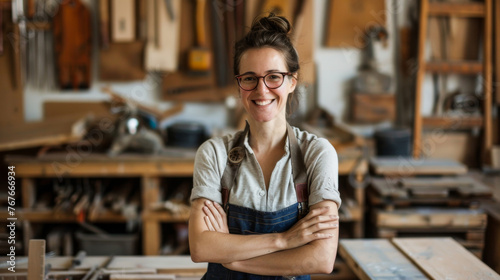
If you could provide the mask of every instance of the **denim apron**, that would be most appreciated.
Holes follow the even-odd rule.
[[[289,229],[301,218],[307,214],[307,207],[308,191],[306,171],[301,151],[294,133],[291,127],[287,123],[287,129],[292,167],[293,176],[298,203],[277,211],[269,212],[258,211],[250,208],[234,205],[228,203],[229,199],[230,190],[234,183],[239,166],[246,153],[244,145],[244,140],[249,130],[249,126],[247,122],[244,132],[236,136],[233,147],[228,147],[228,161],[223,175],[221,181],[223,206],[226,212],[229,231],[232,234],[258,234],[283,232]],[[209,263],[207,272],[202,279],[210,280],[214,279],[221,280],[227,279],[238,280],[249,280],[260,279],[271,280],[286,279],[307,280],[311,279],[309,275],[296,276],[265,276],[245,273],[230,270],[217,263]]]

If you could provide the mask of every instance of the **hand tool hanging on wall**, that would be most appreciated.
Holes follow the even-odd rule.
[[[100,44],[102,49],[107,49],[109,46],[109,0],[99,0],[100,29]]]
[[[135,14],[135,0],[111,0],[111,14],[112,42],[131,42],[135,40],[136,29]]]
[[[215,64],[216,72],[216,76],[217,86],[222,87],[227,85],[228,81],[227,77],[229,77],[228,70],[228,58],[226,50],[225,39],[223,28],[222,24],[224,15],[221,13],[219,17],[216,5],[209,5],[211,14],[211,22],[213,38],[214,60],[218,62]]]
[[[20,85],[24,85],[26,80],[27,73],[26,46],[26,40],[27,36],[26,29],[26,19],[24,9],[24,4],[23,0],[12,0],[12,17],[13,23],[18,25],[19,31],[19,36],[16,38],[11,38],[14,44],[19,47],[19,56],[20,60],[19,64],[21,69],[20,70],[21,75],[20,76]],[[18,85],[16,83],[15,87]]]
[[[180,20],[181,4],[181,0],[171,0],[169,5],[166,1],[158,0],[152,0],[147,2],[148,7],[147,10],[149,15],[147,24],[148,34],[148,40],[145,53],[145,68],[149,71],[176,71],[178,66],[179,53],[178,55],[180,32]]]
[[[205,12],[206,0],[196,0],[195,19],[196,47],[191,48],[188,53],[188,65],[189,73],[197,75],[208,75],[211,68],[211,53],[207,47],[206,41],[205,22]]]
[[[376,67],[376,61],[374,56],[373,41],[376,40],[387,40],[387,30],[382,26],[374,26],[367,30],[364,38],[366,40],[362,55],[362,61],[359,67],[359,74],[354,80],[354,89],[356,93],[368,93],[373,94],[388,93],[391,85],[391,77],[378,71]]]
[[[68,1],[63,1],[59,6],[58,12],[54,18],[53,24],[55,47],[58,69],[58,80],[59,84],[62,89],[86,89],[90,87],[91,59],[91,37],[90,14],[88,8],[83,5],[80,0],[70,0]]]

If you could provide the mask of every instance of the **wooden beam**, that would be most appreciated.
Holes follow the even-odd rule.
[[[29,241],[28,271],[28,275],[27,280],[45,280],[45,240],[33,239]]]
[[[484,17],[485,13],[485,3],[451,3],[433,2],[429,3],[429,15],[436,16],[445,16],[468,17]]]

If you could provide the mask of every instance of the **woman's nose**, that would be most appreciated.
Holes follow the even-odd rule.
[[[269,89],[266,84],[265,85],[264,79],[265,78],[262,77],[258,78],[258,82],[256,90],[260,92],[265,92],[269,91]]]

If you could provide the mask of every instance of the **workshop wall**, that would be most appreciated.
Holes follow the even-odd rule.
[[[360,57],[359,49],[352,48],[327,48],[324,43],[327,18],[327,8],[330,0],[314,0],[314,57],[316,65],[316,92],[309,90],[307,94],[317,94],[317,98],[302,96],[302,106],[311,106],[303,103],[311,103],[315,99],[330,113],[334,115],[338,121],[342,121],[349,108],[347,94],[347,81],[356,75]],[[160,92],[162,83],[150,76],[136,82],[106,83],[99,81],[98,76],[98,63],[93,63],[91,87],[87,90],[71,91],[47,91],[43,92],[27,87],[24,94],[25,121],[35,121],[43,119],[43,103],[47,101],[94,101],[107,100],[109,97],[101,92],[101,88],[106,85],[111,85],[116,92],[125,93],[130,97],[145,104],[154,104],[166,109],[172,106],[172,102],[162,100]],[[169,119],[169,121],[182,120],[193,120],[198,121],[206,125],[208,129],[215,129],[224,127],[227,122],[227,110],[224,104],[215,102],[211,103],[201,102],[186,102],[182,113]],[[394,16],[405,18],[407,6],[401,4],[397,7],[393,7],[393,1],[386,0],[386,10],[382,11],[386,16],[389,42],[385,48],[380,44],[375,44],[375,54],[380,71],[394,77],[394,70],[392,24]],[[93,61],[98,61],[97,31],[92,34],[93,48]],[[95,14],[97,8],[91,5]],[[87,5],[92,1],[86,0]],[[97,30],[96,25],[92,29]]]

